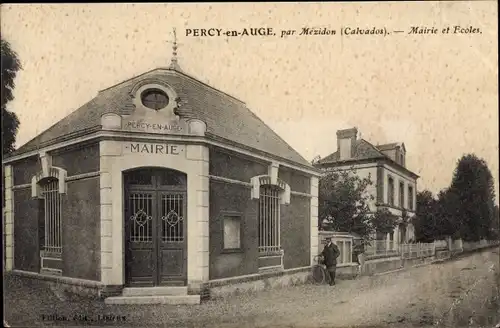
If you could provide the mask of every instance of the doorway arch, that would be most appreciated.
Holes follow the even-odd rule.
[[[130,286],[186,286],[187,273],[187,174],[173,169],[150,167],[142,167],[123,172],[124,192],[125,263],[125,285]]]

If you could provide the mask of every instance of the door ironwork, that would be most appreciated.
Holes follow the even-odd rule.
[[[136,286],[186,285],[186,252],[187,248],[186,241],[187,208],[186,195],[186,174],[177,171],[165,169],[139,169],[125,174],[125,208],[126,252],[126,277],[127,285]]]

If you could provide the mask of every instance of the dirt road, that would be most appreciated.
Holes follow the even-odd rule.
[[[249,295],[241,295],[225,300],[210,301],[198,306],[107,306],[101,302],[76,299],[61,301],[52,292],[17,282],[12,282],[6,294],[6,318],[12,326],[52,325],[54,323],[41,320],[42,316],[53,313],[70,316],[78,313],[92,318],[105,314],[126,317],[126,322],[108,322],[109,325],[145,327],[160,326],[175,327],[382,327],[492,327],[500,321],[499,276],[499,250],[497,248],[451,261],[419,267],[404,271],[350,281],[339,281],[335,287],[306,285],[277,290],[264,291]],[[103,322],[88,322],[92,325],[103,325]]]

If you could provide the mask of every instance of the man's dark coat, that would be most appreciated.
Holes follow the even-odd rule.
[[[329,244],[331,245],[326,245],[323,251],[322,250],[322,255],[324,259],[324,264],[328,267],[332,267],[336,266],[337,262],[337,258],[340,254],[338,247],[333,243]]]

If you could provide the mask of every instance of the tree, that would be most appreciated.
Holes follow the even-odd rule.
[[[496,220],[494,203],[495,197],[493,177],[485,161],[472,154],[468,154],[459,159],[454,173],[451,185],[443,197],[443,212],[447,213],[449,221],[453,222],[453,227],[457,229],[461,238],[468,241],[475,241],[485,238],[491,237],[493,221]]]
[[[16,114],[7,110],[6,106],[8,102],[14,99],[13,92],[15,85],[15,78],[18,72],[22,67],[16,53],[11,48],[9,43],[3,39],[0,34],[0,47],[1,69],[1,104],[2,136],[2,155],[10,154],[13,151],[19,126],[19,121]],[[2,164],[2,186],[4,181],[4,168]],[[4,188],[2,188],[2,205],[4,205]]]
[[[415,236],[417,241],[422,242],[428,242],[433,241],[436,233],[436,205],[437,203],[431,191],[425,190],[421,191],[423,192],[418,192],[416,196],[416,200],[417,204],[415,216],[413,222],[415,229]]]
[[[438,193],[437,197],[434,197],[432,193],[427,190],[417,193],[417,208],[414,221],[416,240],[422,242],[431,242],[435,240],[446,238],[448,236],[456,236],[459,229],[455,219],[456,213],[450,211],[451,204],[455,203],[454,195],[450,193],[448,189],[444,189]]]
[[[374,200],[373,196],[367,193],[367,187],[372,184],[371,177],[361,178],[355,174],[354,170],[342,171],[331,172],[323,176],[319,182],[319,210],[318,214],[319,226],[329,230],[340,231],[359,234],[363,239],[368,239],[373,230],[373,226],[370,221],[371,217],[369,206],[369,201]]]
[[[498,204],[495,204],[494,207],[493,214],[493,218],[491,222],[490,230],[490,234],[488,239],[493,240],[498,240],[500,237],[500,219],[499,208]]]
[[[461,222],[459,218],[461,214],[460,209],[457,205],[460,201],[456,193],[452,192],[450,188],[442,190],[438,193],[435,212],[436,220],[436,236],[442,239],[443,237],[450,236],[454,238],[460,238]]]
[[[382,208],[377,210],[371,219],[372,226],[375,231],[384,234],[390,233],[394,231],[394,229],[398,223],[398,217],[390,212],[387,208]]]
[[[17,133],[19,126],[19,121],[16,114],[7,110],[6,106],[8,102],[14,99],[13,91],[15,87],[15,78],[18,71],[22,69],[17,53],[11,49],[9,42],[3,39],[0,34],[1,66],[1,79],[2,83],[1,90],[2,132],[2,151],[4,155],[13,152]]]

